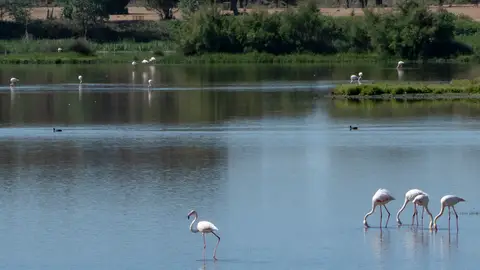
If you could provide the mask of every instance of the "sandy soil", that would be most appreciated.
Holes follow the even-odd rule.
[[[110,21],[139,20],[158,20],[159,16],[154,12],[141,7],[129,7],[129,15],[110,15]],[[444,6],[448,11],[457,14],[463,14],[472,18],[475,20],[480,21],[480,8],[473,5],[459,5],[450,7]],[[322,13],[332,16],[350,16],[353,12],[355,16],[363,16],[363,10],[356,8],[344,9],[346,8],[321,8]],[[45,19],[47,14],[47,8],[34,8],[31,15],[36,19]],[[61,8],[54,8],[54,16],[58,18],[61,17]],[[174,10],[174,16],[179,19],[181,18],[181,14],[178,10]],[[284,9],[269,9],[269,12],[280,12]],[[375,10],[381,11],[382,10],[387,11],[392,9],[390,8],[376,8]],[[436,10],[439,6],[432,6],[431,9]],[[252,10],[247,9],[246,12],[250,12]],[[232,12],[226,11],[224,13],[230,13]],[[243,9],[240,10],[242,13]]]

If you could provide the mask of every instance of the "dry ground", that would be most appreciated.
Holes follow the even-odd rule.
[[[111,15],[110,18],[111,21],[140,20],[159,20],[159,16],[154,12],[141,7],[129,7],[129,15]],[[457,14],[463,14],[472,18],[475,20],[480,21],[480,8],[473,5],[457,5],[450,7],[444,6],[447,11]],[[354,12],[355,16],[363,16],[363,10],[356,8],[351,8],[347,9],[343,8],[321,8],[322,13],[332,16],[350,16]],[[42,7],[40,8],[34,8],[32,14],[35,19],[45,19],[47,14],[47,8]],[[54,16],[57,18],[61,17],[61,8],[54,8]],[[181,15],[178,10],[174,10],[174,14],[176,18],[180,19]],[[272,13],[281,11],[285,9],[269,9],[268,11]],[[392,8],[378,8],[376,10],[389,10]],[[432,6],[431,9],[436,10],[439,6]],[[247,8],[247,12],[252,11]],[[229,13],[227,10],[225,13]]]

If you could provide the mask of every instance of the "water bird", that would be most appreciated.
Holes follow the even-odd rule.
[[[196,228],[194,228],[194,224],[198,218],[198,214],[195,210],[191,210],[187,216],[188,220],[192,214],[195,218],[190,225],[190,231],[194,233],[201,232],[202,234],[204,244],[203,249],[203,255],[205,259],[206,242],[205,235],[205,234],[210,233],[211,233],[216,236],[218,240],[214,250],[214,252],[213,256],[214,260],[217,260],[216,255],[216,251],[218,246],[220,242],[220,237],[214,232],[218,231],[218,229],[214,224],[208,221],[200,221],[197,223]]]
[[[10,86],[15,86],[18,81],[19,83],[19,80],[17,78],[13,77],[10,79]]]
[[[62,48],[59,47],[57,50],[59,53],[62,52]]]
[[[432,228],[437,229],[437,225],[436,223],[439,218],[443,215],[445,207],[448,207],[448,219],[449,223],[448,227],[450,231],[450,225],[451,215],[450,208],[452,208],[456,217],[456,222],[457,230],[458,232],[458,215],[456,211],[454,206],[460,202],[464,202],[466,201],[462,198],[454,195],[446,195],[441,198],[440,203],[441,201],[441,209],[439,214],[435,217]]]
[[[78,78],[80,84],[84,83],[83,82],[83,78],[82,75],[79,75]]]
[[[62,132],[62,129],[59,129],[53,128],[53,132]]]
[[[427,194],[421,190],[417,189],[412,189],[408,191],[407,191],[405,195],[405,199],[404,203],[398,212],[396,218],[398,225],[402,225],[402,223],[400,219],[400,215],[404,210],[408,203],[413,201],[417,196],[423,194]],[[413,223],[415,215],[415,210],[414,213],[412,217],[412,226],[413,224]],[[423,210],[422,212],[422,220],[423,218]],[[415,204],[414,206],[414,211],[415,209]]]
[[[352,127],[350,124],[350,130],[358,130],[358,127],[354,126]]]
[[[403,68],[404,62],[403,61],[399,61],[397,64],[397,69],[399,69]]]
[[[156,58],[155,57],[151,57],[149,60],[149,62],[155,62],[156,60]]]
[[[363,75],[363,73],[361,72],[359,72],[358,76],[354,74],[350,76],[351,80],[350,83],[354,83],[352,82],[357,81],[359,85],[360,83],[361,85],[361,79]]]
[[[148,87],[150,88],[152,85],[153,81],[154,80],[150,79],[148,81]]]
[[[426,211],[430,218],[429,228],[432,228],[433,224],[433,217],[431,213],[428,208],[429,200],[429,195],[425,193],[421,194],[420,194],[414,198],[412,202],[414,205],[414,217],[416,214],[417,222],[417,227],[418,225],[418,213],[416,207],[417,205],[423,207],[422,212],[422,227],[423,225],[423,215],[424,211]],[[413,219],[412,221],[412,227],[413,225]]]
[[[379,188],[373,196],[372,199],[372,207],[371,211],[366,214],[364,218],[363,223],[366,227],[369,227],[367,220],[368,216],[369,216],[374,213],[375,210],[378,205],[380,208],[380,227],[382,227],[382,206],[384,207],[388,214],[387,220],[385,226],[386,228],[390,217],[390,213],[386,207],[386,204],[395,199],[392,195],[387,189]]]
[[[137,64],[136,60],[135,62],[134,60],[131,64],[134,66],[138,65]]]
[[[143,64],[149,63],[149,61],[145,59],[143,60],[142,61]]]

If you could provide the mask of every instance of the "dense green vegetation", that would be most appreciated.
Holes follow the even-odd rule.
[[[450,84],[414,83],[390,83],[358,84],[349,84],[337,86],[332,92],[332,96],[340,97],[342,96],[347,98],[352,97],[358,98],[361,97],[377,97],[382,95],[391,97],[405,95],[428,95],[432,96],[439,95],[456,95],[460,94],[465,95],[480,94],[480,79],[475,79],[471,80],[453,80]]]
[[[394,12],[375,13],[368,9],[364,9],[365,16],[335,17],[322,15],[312,1],[293,9],[288,9],[284,12],[270,14],[265,10],[259,9],[252,14],[237,16],[226,16],[211,5],[194,8],[189,7],[189,13],[184,20],[178,20],[155,22],[135,22],[107,23],[99,19],[102,15],[88,17],[83,15],[77,1],[71,14],[62,20],[32,21],[0,22],[0,39],[16,40],[0,43],[0,50],[5,56],[2,62],[25,62],[28,54],[37,54],[35,62],[58,62],[55,55],[47,55],[44,60],[38,61],[40,53],[53,52],[60,46],[66,52],[78,52],[67,56],[77,59],[72,62],[91,62],[112,57],[111,62],[119,61],[118,53],[124,51],[130,53],[129,58],[140,59],[145,52],[164,57],[158,61],[168,62],[223,63],[230,62],[287,63],[306,63],[310,62],[366,60],[371,62],[380,59],[424,60],[429,59],[458,59],[465,60],[480,59],[480,24],[467,17],[454,15],[443,10],[430,11],[416,0],[402,1]],[[80,37],[86,37],[88,41],[74,41]],[[94,7],[89,7],[85,12],[95,12]],[[61,62],[68,62],[63,54]],[[87,6],[89,0],[83,0]],[[102,58],[97,52],[102,51]]]

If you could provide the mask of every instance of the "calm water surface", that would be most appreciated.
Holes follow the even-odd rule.
[[[0,268],[8,269],[234,269],[406,269],[474,269],[478,255],[480,216],[475,214],[479,207],[480,102],[358,102],[334,101],[320,97],[317,86],[295,89],[261,88],[276,77],[287,78],[276,82],[304,85],[308,79],[301,70],[291,76],[292,67],[258,74],[258,79],[238,81],[250,86],[251,90],[235,91],[218,90],[146,91],[138,88],[131,91],[79,92],[72,86],[58,86],[69,83],[62,71],[74,78],[82,66],[51,67],[58,79],[49,80],[42,76],[49,68],[30,74],[31,67],[14,66],[2,69],[2,78],[8,78],[13,71],[33,75],[24,79],[14,94],[7,92],[0,93],[0,207],[2,214],[0,225]],[[422,228],[409,227],[413,205],[408,205],[401,217],[406,225],[397,229],[395,215],[402,204],[405,191],[419,187],[430,194],[430,210],[437,215],[443,194],[457,194],[468,201],[457,206],[460,217],[460,231],[447,231],[448,214],[440,217],[438,233],[427,231],[428,217]],[[202,236],[189,232],[186,214],[195,208],[202,219],[214,222],[222,238],[215,263],[211,259],[216,238],[207,235],[207,261],[205,267],[202,257]],[[379,187],[388,188],[397,199],[386,206],[392,214],[388,228],[378,229],[379,213],[370,216],[369,223],[374,227],[364,231],[362,223],[363,215],[370,210],[372,196]],[[426,76],[432,80],[455,77],[468,77],[473,67],[459,67],[468,71],[415,73],[413,80]],[[202,85],[187,78],[176,81],[165,75],[167,87]],[[236,79],[226,76],[219,80],[211,79],[208,84],[233,83]],[[221,70],[205,71],[196,70],[207,77],[218,78]],[[103,81],[98,77],[93,83],[127,83],[127,79]],[[106,68],[90,66],[90,74],[101,74]],[[130,70],[119,68],[117,76],[122,79]],[[359,131],[349,131],[348,125],[359,125]],[[63,128],[63,133],[52,133],[52,127]],[[238,78],[247,77],[244,71],[238,71]],[[161,74],[173,73],[163,66]],[[185,76],[196,76],[193,68]],[[322,80],[339,80],[340,75]],[[344,66],[344,76],[352,71]],[[377,80],[389,79],[378,74]],[[21,91],[22,86],[32,91]]]

